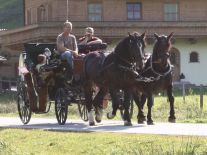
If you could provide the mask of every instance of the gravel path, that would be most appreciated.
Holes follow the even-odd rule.
[[[58,125],[56,119],[31,118],[31,122],[27,125],[23,125],[18,117],[0,117],[0,128],[20,128],[39,129],[55,131],[70,131],[91,132],[113,132],[126,133],[147,134],[172,135],[185,135],[192,136],[190,135],[203,136],[207,136],[207,124],[198,124],[176,123],[157,123],[154,125],[149,126],[149,125],[144,124],[140,125],[135,122],[133,122],[133,126],[128,127],[124,126],[122,121],[104,121],[101,123],[95,125],[97,126],[91,126],[93,127],[88,126],[88,122],[84,122],[81,120],[68,120],[66,124],[64,125]]]

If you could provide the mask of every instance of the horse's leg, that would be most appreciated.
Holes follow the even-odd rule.
[[[130,102],[132,95],[130,91],[126,91],[125,89],[124,94],[124,106],[123,104],[124,108],[124,117],[123,115],[124,121],[124,125],[127,126],[132,126],[131,120],[129,112]]]
[[[140,97],[137,93],[133,93],[133,98],[138,108],[138,115],[137,116],[138,124],[142,124],[146,121],[146,117],[145,117],[143,109],[144,107],[144,105],[146,101],[146,97],[143,93],[141,96],[141,99]]]
[[[112,111],[108,113],[107,114],[107,118],[109,119],[113,119],[116,115],[116,113],[119,107],[120,101],[117,95],[117,90],[110,90],[110,94],[112,102]]]
[[[172,85],[170,85],[167,90],[167,93],[168,99],[170,103],[170,115],[168,119],[169,122],[174,123],[176,122],[176,120],[174,108],[174,97],[172,91]]]
[[[105,97],[107,93],[107,89],[105,88],[100,88],[99,92],[98,92],[93,101],[94,102],[92,102],[95,108],[95,110],[96,118],[95,116],[96,122],[100,123],[102,119],[103,113],[103,103],[104,97]]]
[[[147,99],[148,99],[147,102],[148,109],[147,120],[147,124],[149,125],[153,125],[154,124],[152,119],[151,112],[151,111],[153,104],[154,101],[153,96],[154,95],[150,94]]]
[[[92,84],[90,83],[86,83],[88,84],[84,84],[84,88],[85,100],[86,107],[88,111],[88,113],[89,125],[91,126],[95,125],[94,117],[93,114],[94,112],[92,104],[92,97],[93,93],[92,88]]]

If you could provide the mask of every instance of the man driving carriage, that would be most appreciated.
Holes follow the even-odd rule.
[[[76,38],[75,36],[71,34],[72,28],[72,23],[68,21],[67,20],[64,24],[63,31],[62,33],[58,35],[56,43],[57,45],[57,49],[58,51],[61,55],[61,59],[66,60],[69,65],[68,73],[67,78],[68,81],[71,81],[72,79],[73,61],[73,56],[78,56],[78,51]]]

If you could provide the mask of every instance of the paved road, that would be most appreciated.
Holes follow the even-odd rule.
[[[169,123],[157,123],[154,125],[149,126],[145,124],[139,125],[135,123],[137,122],[133,122],[133,126],[129,127],[127,127],[123,126],[123,122],[121,121],[104,121],[92,127],[88,126],[88,123],[81,120],[68,120],[66,124],[64,125],[58,125],[56,119],[31,118],[31,122],[27,125],[23,125],[20,120],[19,118],[7,117],[0,117],[0,128],[24,128],[39,129],[55,131],[71,131],[92,132],[112,132],[127,133],[148,134],[172,135],[190,135],[203,136],[207,136],[207,124],[191,124],[177,123],[173,124]]]

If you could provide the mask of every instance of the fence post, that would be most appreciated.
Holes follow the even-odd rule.
[[[9,82],[9,89],[11,92],[11,87],[12,83],[11,85],[11,80],[7,81]]]
[[[182,88],[183,101],[185,104],[185,83],[183,83]]]
[[[2,92],[2,79],[0,77],[0,92]]]
[[[203,85],[201,83],[200,88],[200,109],[203,110]]]

